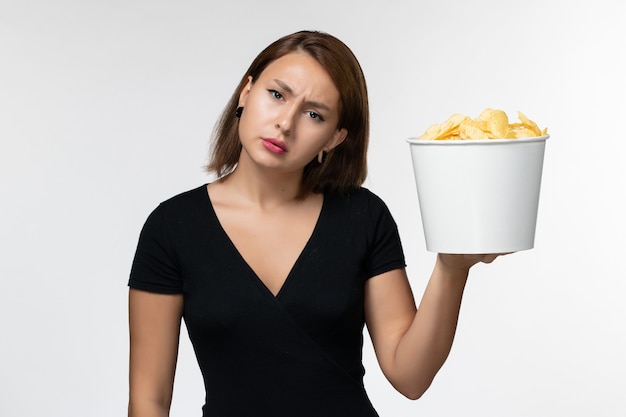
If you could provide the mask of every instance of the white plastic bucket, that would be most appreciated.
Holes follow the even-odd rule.
[[[432,140],[408,139],[410,147],[427,250],[432,252],[476,254],[513,252],[534,248],[535,233],[545,147],[548,135],[532,138],[473,140]]]

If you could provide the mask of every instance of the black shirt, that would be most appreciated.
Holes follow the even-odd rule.
[[[205,417],[286,416],[376,416],[363,387],[362,353],[364,318],[364,285],[367,279],[382,273],[406,266],[396,225],[385,204],[366,188],[360,188],[344,195],[325,195],[321,212],[313,232],[279,292],[274,296],[243,259],[219,223],[204,185],[163,202],[150,214],[141,233],[131,272],[129,286],[146,291],[184,295],[184,318],[204,379],[206,391]]]

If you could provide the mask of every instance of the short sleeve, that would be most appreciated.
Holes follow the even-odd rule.
[[[141,231],[136,251],[132,265],[128,285],[132,288],[148,291],[167,294],[179,294],[184,292],[175,250],[172,244],[167,221],[164,207],[161,205],[150,214]]]
[[[398,230],[397,225],[385,203],[378,197],[373,194],[370,200],[369,208],[371,225],[371,244],[366,269],[368,278],[396,269],[406,267],[405,258]]]

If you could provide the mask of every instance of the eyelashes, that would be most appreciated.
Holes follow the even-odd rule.
[[[318,121],[324,121],[324,118],[318,113],[311,111],[307,111],[306,113],[308,114],[311,119]]]
[[[321,122],[325,121],[324,117],[320,114],[314,111],[309,110],[304,113],[307,114],[309,118],[315,121]],[[280,101],[284,100],[284,95],[277,90],[273,89],[267,89],[268,93],[270,94],[273,99],[280,100]]]
[[[284,97],[279,91],[271,89],[268,89],[268,91],[273,98],[280,100],[282,100]]]

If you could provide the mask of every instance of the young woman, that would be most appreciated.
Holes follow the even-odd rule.
[[[181,321],[184,317],[207,389],[203,416],[316,416],[377,416],[363,387],[362,344],[363,327],[366,323],[380,366],[390,383],[407,398],[418,399],[427,389],[449,353],[454,335],[463,291],[470,267],[477,262],[491,262],[497,255],[439,255],[418,310],[405,273],[405,261],[395,223],[383,201],[361,186],[365,178],[369,120],[366,84],[358,61],[343,43],[326,33],[302,31],[280,38],[259,54],[243,77],[217,125],[210,168],[220,179],[167,200],[151,213],[142,230],[129,281],[130,361],[129,417],[168,416],[171,401]]]

